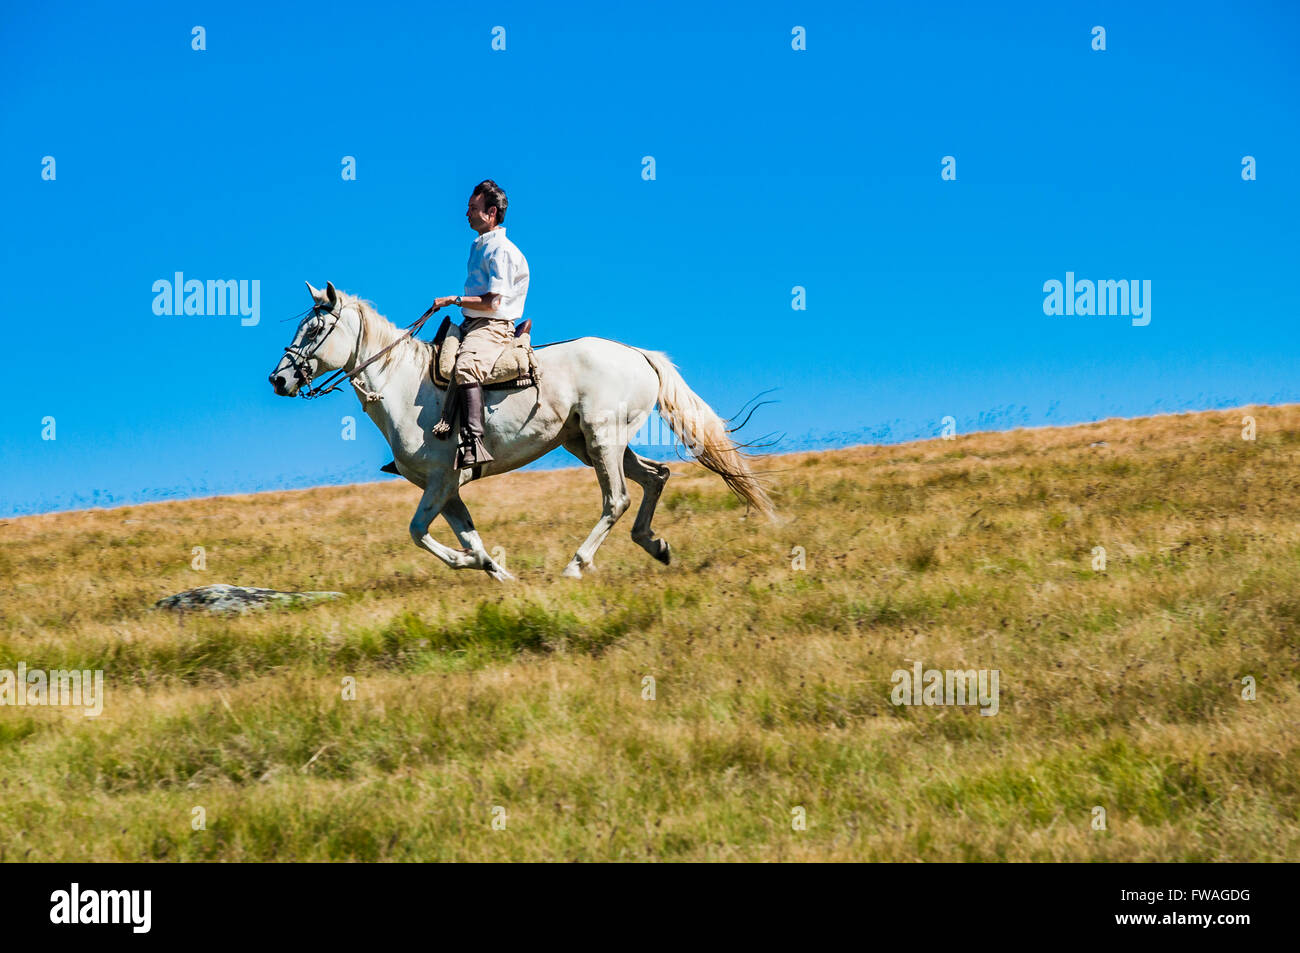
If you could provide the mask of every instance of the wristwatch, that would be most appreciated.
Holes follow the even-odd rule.
[[[455,305],[460,308],[462,301],[462,297],[458,295],[455,299]]]

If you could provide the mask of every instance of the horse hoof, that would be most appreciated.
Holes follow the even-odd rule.
[[[671,549],[666,540],[660,540],[660,546],[659,551],[655,556],[656,559],[665,565],[670,565],[671,561]]]
[[[582,574],[580,567],[575,563],[571,562],[565,569],[562,574],[563,577],[573,579],[582,579]]]
[[[489,559],[484,565],[484,571],[495,580],[499,582],[512,582],[516,580],[505,567],[493,562]]]

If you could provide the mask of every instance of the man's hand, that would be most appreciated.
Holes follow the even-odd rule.
[[[431,313],[435,313],[442,308],[450,306],[454,304],[456,299],[454,295],[447,297],[440,297],[436,298]]]

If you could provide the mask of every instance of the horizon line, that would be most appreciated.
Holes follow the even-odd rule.
[[[891,441],[832,444],[797,447],[769,453],[752,453],[753,457],[763,459],[812,453],[822,453],[881,446],[903,447],[914,444],[991,434],[1013,433],[1020,430],[1031,431],[1065,430],[1118,420],[1135,421],[1167,417],[1240,411],[1258,407],[1275,408],[1294,406],[1300,401],[1283,401],[1276,403],[1255,402],[1228,406],[1181,410],[1137,415],[1130,417],[1115,415],[1059,424],[1022,425],[956,433],[949,439],[940,434]],[[315,483],[309,485],[247,490],[126,501],[105,506],[94,504],[57,509],[39,509],[0,515],[0,526],[20,520],[94,511],[106,512],[145,506],[156,506],[185,502],[230,499],[278,494],[302,493],[316,490],[392,484],[409,482],[399,476],[389,479]],[[562,472],[568,470],[586,470],[591,468],[578,462],[570,466],[532,467],[547,457],[549,453],[526,465],[496,476],[504,476],[511,473]],[[679,462],[699,465],[695,459],[678,457]],[[798,439],[804,441],[817,439],[809,433]],[[858,432],[865,432],[870,428],[864,427]]]

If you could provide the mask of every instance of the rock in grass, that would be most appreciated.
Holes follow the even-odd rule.
[[[298,606],[342,597],[343,593],[329,591],[285,592],[261,588],[215,584],[184,591],[164,598],[155,603],[155,607],[180,611],[205,611],[215,613],[243,613],[272,605],[289,606]]]

